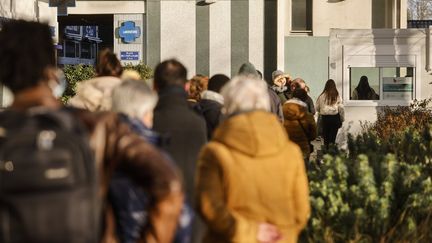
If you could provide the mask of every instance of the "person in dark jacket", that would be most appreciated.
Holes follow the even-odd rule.
[[[307,109],[307,103],[305,102],[307,99],[307,92],[303,89],[298,88],[293,91],[293,98],[289,100],[283,105],[284,117],[285,118],[284,125],[286,131],[291,141],[299,145],[302,151],[303,155],[306,165],[308,165],[310,155],[313,151],[311,149],[310,142],[315,139],[317,134],[316,130],[317,128],[316,123],[313,116]]]
[[[207,131],[204,119],[193,111],[189,106],[187,100],[187,94],[185,90],[185,84],[187,80],[187,70],[178,60],[171,59],[161,63],[155,68],[154,79],[154,87],[159,95],[159,100],[154,111],[154,130],[161,134],[169,136],[169,143],[166,150],[176,163],[183,173],[184,177],[186,193],[186,200],[189,205],[193,205],[194,190],[196,163],[200,149],[204,146],[207,141]],[[193,242],[199,242],[204,229],[197,218],[195,218],[193,229]]]
[[[89,161],[98,171],[98,192],[100,212],[94,212],[102,226],[100,231],[91,228],[87,229],[99,237],[97,242],[118,242],[115,230],[116,220],[113,216],[112,206],[107,198],[107,190],[113,173],[121,170],[141,188],[149,192],[152,199],[152,204],[148,214],[149,222],[149,227],[140,234],[140,242],[160,242],[171,243],[177,225],[178,219],[183,203],[183,194],[180,176],[176,168],[152,145],[137,135],[114,113],[105,112],[93,113],[85,110],[71,109],[65,109],[58,98],[62,92],[58,92],[61,83],[58,81],[54,49],[49,25],[21,20],[13,20],[3,25],[0,35],[0,79],[4,85],[10,89],[14,95],[13,104],[6,110],[26,117],[29,112],[37,110],[53,113],[66,112],[76,119],[72,121],[82,126],[89,134],[88,139],[94,161]],[[64,234],[79,237],[82,232],[78,232],[70,226],[72,218],[64,219]],[[20,242],[47,242],[46,237],[45,240],[30,238],[28,232],[24,232],[20,237]],[[62,226],[47,224],[41,221],[37,228],[50,232]],[[68,205],[59,205],[56,201],[52,201],[46,206],[56,209],[53,213],[68,209]],[[12,232],[18,232],[19,224],[10,224]],[[94,242],[81,238],[76,242]],[[4,234],[0,234],[0,241],[4,242],[3,238]],[[39,190],[32,193],[43,195]],[[29,212],[33,218],[36,212]],[[40,171],[33,171],[37,175]],[[53,232],[53,236],[59,233]]]
[[[313,115],[315,115],[316,111],[314,105],[314,103],[311,97],[306,93],[306,98],[304,101],[307,105],[308,112],[312,114]],[[299,78],[297,78],[292,81],[293,88],[292,86],[292,88],[293,90],[298,87],[306,91],[306,83],[303,79]]]
[[[379,100],[379,95],[377,94],[376,93],[374,89],[370,87],[367,76],[362,76],[360,79],[358,86],[353,90],[351,99],[354,100]]]
[[[270,103],[270,112],[276,115],[278,119],[281,123],[283,123],[283,119],[282,104],[277,94],[272,90],[270,86],[268,88]],[[257,70],[256,69],[252,63],[248,62],[242,65],[239,70],[238,75],[252,76],[256,78],[258,78],[262,80],[262,73]]]
[[[201,99],[199,102],[200,109],[203,116],[206,122],[207,126],[207,136],[210,141],[214,130],[222,119],[222,112],[221,112],[224,102],[223,96],[219,94],[221,89],[230,79],[226,75],[220,74],[216,74],[209,79],[208,85],[208,89],[201,93]]]

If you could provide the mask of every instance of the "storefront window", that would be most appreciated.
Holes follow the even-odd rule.
[[[76,56],[76,49],[75,51],[76,47],[75,42],[67,41],[65,43],[65,51],[66,57],[75,58]]]
[[[399,67],[389,68],[367,67],[350,67],[350,100],[413,100],[414,84],[414,77],[415,69],[412,67]]]
[[[91,44],[89,43],[84,43],[84,41],[81,45],[81,58],[90,59],[91,59]]]

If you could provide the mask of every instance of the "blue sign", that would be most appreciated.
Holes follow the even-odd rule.
[[[133,43],[136,39],[140,37],[141,33],[141,31],[140,27],[136,26],[135,27],[135,22],[131,21],[125,21],[127,22],[122,23],[122,25],[119,29],[119,35],[123,42],[128,43]]]
[[[123,60],[139,60],[139,52],[129,51],[122,52],[124,51],[120,52],[120,59]]]

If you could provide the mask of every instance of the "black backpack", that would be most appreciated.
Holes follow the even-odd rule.
[[[88,142],[87,132],[77,119],[67,110],[53,111],[37,108],[27,112],[7,111],[0,113],[0,242],[5,243],[27,242],[60,243],[90,243],[97,242],[99,237],[100,213],[97,190],[98,180],[96,166]]]

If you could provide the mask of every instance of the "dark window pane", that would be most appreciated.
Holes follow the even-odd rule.
[[[84,43],[84,41],[81,45],[81,58],[90,59],[91,59],[91,44],[89,43]]]
[[[312,0],[292,0],[292,30],[295,31],[311,31],[312,29]]]
[[[73,42],[67,41],[65,44],[65,49],[66,57],[76,58],[74,57],[76,57],[75,48],[75,43]]]

